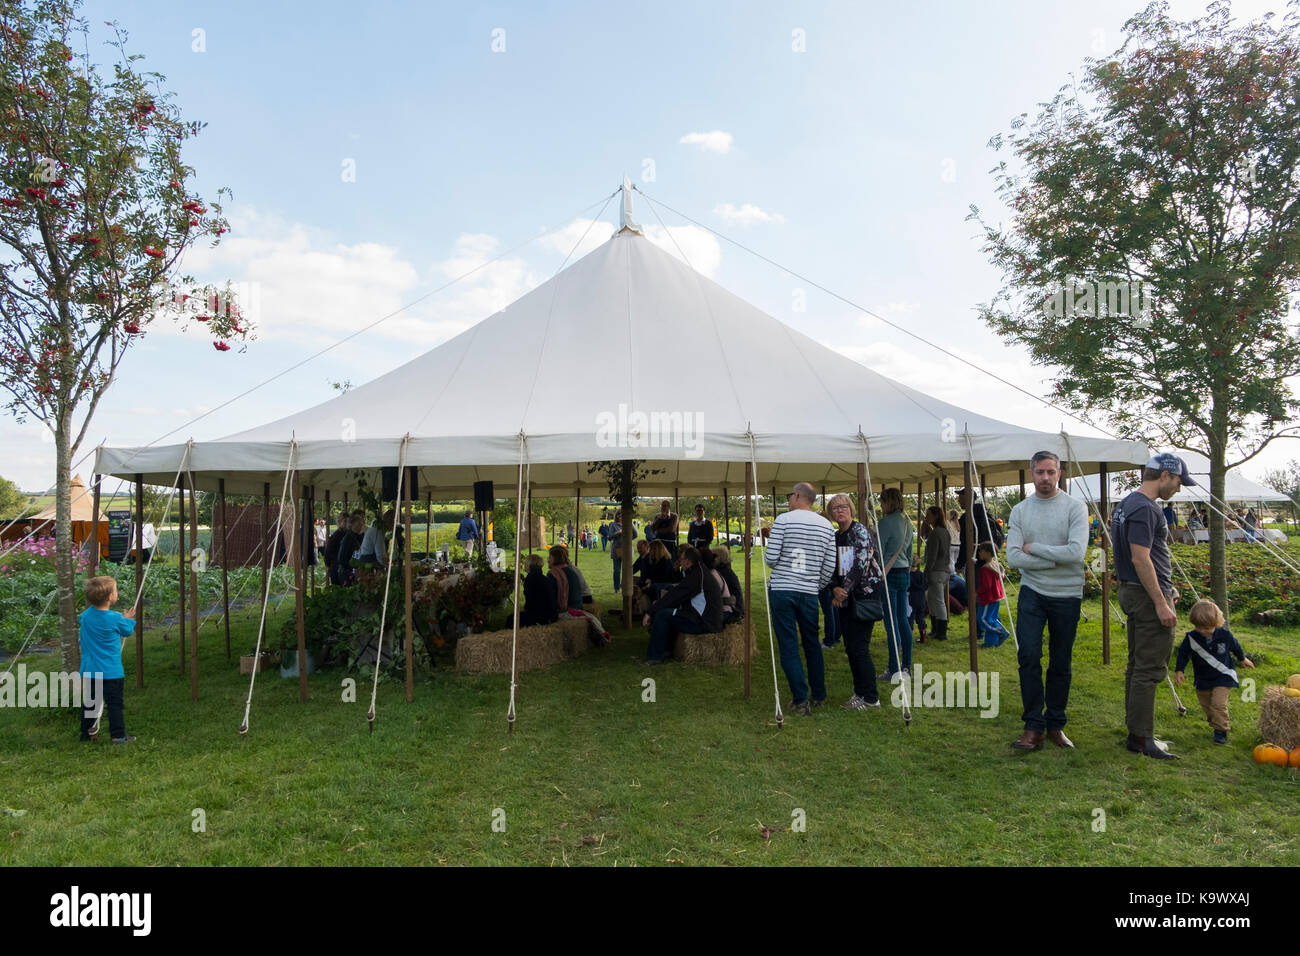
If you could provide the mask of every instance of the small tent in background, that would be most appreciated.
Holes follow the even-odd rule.
[[[72,532],[73,541],[79,548],[93,533],[95,518],[93,496],[88,493],[82,475],[76,475],[72,480],[70,488]],[[48,507],[22,522],[30,525],[37,538],[51,536],[55,534],[56,503],[51,503]],[[109,538],[109,527],[107,518],[101,513],[99,518],[98,533],[101,555],[106,554]]]

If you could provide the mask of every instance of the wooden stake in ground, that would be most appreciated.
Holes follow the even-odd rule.
[[[231,659],[230,628],[230,618],[228,575],[229,554],[228,547],[228,520],[226,507],[225,486],[225,478],[220,478],[219,483],[219,504],[221,512],[221,553],[223,614],[225,637],[225,648],[227,660]]]
[[[136,649],[136,688],[144,688],[143,648],[144,606],[142,595],[144,580],[143,533],[144,518],[143,475],[136,473],[135,478],[136,534],[136,567],[135,572],[136,594],[136,614],[135,627]]]
[[[182,558],[189,566],[191,631],[190,636],[191,643],[190,666],[191,700],[197,702],[198,696],[199,665],[198,660],[198,641],[199,615],[198,579],[194,557],[183,553]],[[191,480],[190,509],[191,542],[193,550],[198,550],[197,494]],[[182,523],[185,516],[182,512]]]
[[[405,671],[405,681],[406,699],[408,703],[413,702],[413,625],[412,602],[411,521],[411,466],[403,468],[403,483],[404,541],[403,545],[404,583],[405,641],[406,648]]]

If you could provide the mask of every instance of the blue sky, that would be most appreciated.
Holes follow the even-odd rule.
[[[492,313],[553,274],[588,223],[577,214],[612,192],[626,172],[647,194],[1041,395],[1044,375],[976,320],[974,309],[999,289],[966,210],[974,202],[997,218],[987,141],[1015,116],[1049,99],[1086,57],[1114,51],[1139,3],[728,3],[312,4],[93,2],[83,8],[92,24],[116,18],[146,68],[164,73],[186,116],[209,123],[185,154],[205,198],[228,185],[233,231],[217,250],[194,250],[186,266],[202,278],[235,280],[256,291],[258,338],[245,352],[217,353],[201,334],[176,334],[161,323],[126,360],[87,437],[87,444],[143,444],[179,427],[168,442],[219,437],[331,398],[330,380],[370,380]],[[756,306],[886,375],[988,415],[1054,431],[1063,424],[1056,413],[661,211],[691,263]],[[190,425],[203,412],[544,229],[560,229],[241,401]],[[32,491],[53,484],[53,447],[39,426],[0,418],[1,474]],[[1251,476],[1300,454],[1300,447],[1281,443],[1244,469]],[[1236,3],[1237,16],[1252,17],[1281,3]],[[1175,16],[1196,17],[1204,3],[1173,3]],[[659,220],[638,196],[637,219],[654,228]],[[798,289],[806,290],[806,310],[794,308]],[[597,226],[579,254],[604,236]]]

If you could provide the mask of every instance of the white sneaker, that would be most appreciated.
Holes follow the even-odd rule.
[[[861,710],[866,709],[868,705],[865,700],[854,693],[846,703],[842,705],[844,709],[857,710]]]

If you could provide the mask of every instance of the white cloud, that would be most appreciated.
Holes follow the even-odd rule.
[[[729,202],[715,207],[713,212],[727,221],[747,226],[757,223],[784,223],[784,217],[779,214],[770,213],[750,203],[746,203],[738,207]]]
[[[555,251],[564,256],[569,256],[569,262],[576,261],[607,241],[614,232],[613,224],[605,221],[581,218],[574,220],[566,226],[548,234],[538,241],[541,246]]]
[[[695,226],[667,227],[653,225],[644,227],[646,238],[710,279],[716,274],[720,265],[721,251],[717,238],[707,231]]]
[[[707,132],[693,132],[685,135],[678,141],[682,144],[699,145],[703,150],[722,154],[729,153],[733,144],[733,137],[731,133],[719,130],[714,130]]]

